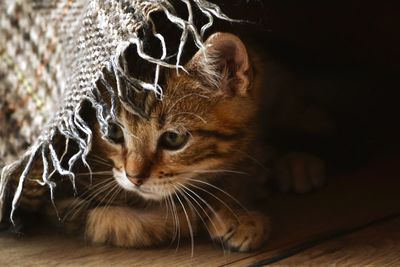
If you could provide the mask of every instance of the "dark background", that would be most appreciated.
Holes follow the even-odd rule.
[[[259,1],[255,0],[224,0],[213,1],[220,5],[224,12],[235,18],[240,18],[250,19],[258,24],[254,27],[244,26],[242,30],[279,42],[284,48],[290,46],[292,51],[297,53],[290,55],[300,57],[309,63],[336,64],[356,64],[379,65],[389,68],[398,68],[400,61],[400,1],[363,1],[359,0],[333,1],[301,0],[302,1],[272,0]]]
[[[344,87],[333,95],[326,91],[321,103],[331,110],[338,127],[338,131],[334,141],[327,141],[328,153],[335,150],[336,155],[348,162],[399,152],[400,144],[400,128],[399,124],[400,106],[400,1],[362,1],[358,0],[338,1],[316,1],[312,0],[292,1],[285,0],[253,1],[221,1],[213,1],[220,5],[223,11],[231,17],[241,19],[247,19],[255,22],[255,24],[232,24],[221,22],[217,27],[223,30],[232,31],[251,37],[261,43],[270,51],[295,67],[300,72],[314,72],[317,79],[326,75],[340,77],[337,87]],[[359,83],[352,90],[348,90],[348,85],[346,81]]]

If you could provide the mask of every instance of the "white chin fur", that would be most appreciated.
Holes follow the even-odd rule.
[[[134,184],[130,182],[125,173],[126,172],[120,171],[116,170],[118,169],[113,168],[113,175],[119,185],[124,189],[128,191],[137,191]]]
[[[160,200],[163,198],[161,195],[155,194],[148,192],[146,192],[142,190],[131,182],[129,180],[126,175],[125,171],[120,171],[114,168],[113,169],[113,175],[119,185],[125,190],[129,191],[134,192],[139,195],[145,199]]]

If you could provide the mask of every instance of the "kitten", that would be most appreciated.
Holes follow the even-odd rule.
[[[237,36],[227,33],[215,33],[205,43],[205,49],[197,52],[185,67],[188,73],[171,71],[166,78],[163,101],[150,94],[145,101],[145,109],[150,116],[146,118],[130,113],[122,105],[118,109],[119,124],[111,124],[107,140],[101,137],[98,125],[94,124],[94,140],[90,157],[93,170],[92,181],[85,172],[77,180],[79,189],[84,189],[85,193],[75,198],[58,201],[57,206],[64,220],[64,226],[71,231],[83,229],[87,239],[95,243],[105,243],[125,247],[143,247],[164,244],[180,238],[192,238],[205,230],[214,239],[221,242],[225,248],[246,251],[258,248],[267,240],[270,232],[270,221],[266,215],[250,209],[252,197],[257,194],[256,189],[260,189],[262,195],[266,193],[266,163],[274,157],[278,159],[277,172],[282,188],[286,190],[290,188],[303,192],[320,185],[323,174],[323,164],[313,155],[297,153],[282,156],[266,144],[264,135],[265,127],[265,97],[273,97],[266,87],[264,59],[248,49]]]

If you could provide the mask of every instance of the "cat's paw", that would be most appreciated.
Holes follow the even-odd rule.
[[[277,183],[281,191],[286,192],[293,191],[297,193],[306,193],[323,185],[326,179],[324,162],[316,156],[306,153],[292,152],[278,159],[276,163],[276,177]]]
[[[208,225],[208,228],[211,238],[222,243],[225,250],[226,249],[243,252],[250,251],[258,248],[268,239],[270,231],[270,220],[263,214],[256,212],[243,213],[239,215],[235,216],[230,211],[224,210],[220,210],[212,217]]]
[[[166,234],[165,228],[160,225],[153,225],[154,218],[145,214],[140,214],[135,212],[131,209],[124,207],[99,207],[90,211],[87,218],[85,235],[88,240],[94,243],[104,244],[108,244],[119,247],[146,247],[156,245],[161,242]],[[141,217],[146,217],[149,221],[142,220]]]

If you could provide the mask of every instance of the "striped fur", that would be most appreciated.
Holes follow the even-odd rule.
[[[145,117],[126,111],[122,105],[117,110],[119,123],[123,133],[123,142],[118,143],[102,138],[98,125],[94,119],[92,128],[96,129],[93,138],[93,146],[89,159],[93,164],[93,179],[79,179],[78,191],[84,192],[79,201],[73,199],[67,206],[64,199],[62,215],[69,224],[76,219],[77,224],[86,218],[85,235],[95,243],[107,243],[118,246],[141,247],[166,243],[179,238],[188,237],[194,238],[202,229],[207,231],[212,238],[222,242],[225,247],[245,251],[257,248],[266,240],[269,232],[269,221],[263,214],[248,211],[239,203],[247,203],[246,192],[253,192],[253,187],[263,180],[263,170],[252,158],[259,158],[257,154],[262,148],[255,149],[257,118],[259,110],[257,96],[259,88],[252,87],[250,64],[245,46],[236,36],[225,33],[217,33],[207,41],[205,50],[200,50],[186,66],[188,73],[171,71],[167,74],[164,99],[160,102],[153,93],[141,98],[146,112]],[[188,142],[177,150],[162,149],[159,138],[169,131],[188,135]],[[134,185],[132,175],[146,175],[139,186]],[[209,75],[210,70],[214,71],[213,77],[219,77],[218,86],[214,78],[208,79],[203,75]],[[213,66],[204,65],[204,57],[211,57]]]

